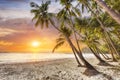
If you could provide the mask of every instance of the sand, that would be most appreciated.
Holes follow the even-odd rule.
[[[47,61],[34,62],[28,63],[21,63],[5,64],[0,64],[0,80],[120,80],[120,64],[116,62],[108,62],[113,65],[115,66],[98,66],[98,61],[94,58],[92,58],[86,59],[93,64],[96,69],[101,73],[97,75],[92,75],[92,76],[85,74],[84,73],[86,69],[85,67],[77,67],[77,63],[76,63],[75,59],[71,58],[69,59],[62,59]]]

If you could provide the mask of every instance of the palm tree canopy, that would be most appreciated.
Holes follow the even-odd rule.
[[[48,25],[51,21],[51,17],[54,15],[52,13],[48,13],[48,7],[50,3],[50,1],[48,1],[44,3],[42,1],[42,4],[40,6],[37,4],[33,2],[30,3],[30,4],[33,9],[32,8],[31,13],[35,14],[34,15],[33,20],[36,20],[35,25],[36,26],[41,25],[41,28],[45,27],[44,26],[48,27]]]

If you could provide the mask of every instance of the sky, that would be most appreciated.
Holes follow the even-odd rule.
[[[59,33],[53,28],[52,27],[43,29],[41,31],[40,27],[35,28],[33,21],[32,23],[32,19],[33,15],[30,12],[31,8],[30,6],[30,2],[35,2],[39,4],[41,4],[41,0],[0,0],[0,52],[51,52],[55,45],[55,41],[57,37],[58,38]],[[56,4],[53,0],[51,4],[49,7],[49,12],[57,12],[59,8],[61,8],[57,2]],[[65,44],[65,45],[56,51],[61,52],[71,52],[71,49],[70,49],[68,44]],[[37,47],[35,47],[31,44],[36,41],[39,42],[39,46]]]

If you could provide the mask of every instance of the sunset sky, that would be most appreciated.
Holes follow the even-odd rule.
[[[30,12],[30,2],[34,1],[35,2],[39,4],[41,3],[41,0],[0,0],[0,52],[48,52],[52,51],[52,50],[55,45],[55,39],[57,38],[58,34],[58,32],[52,28],[46,29],[46,28],[42,30],[39,27],[37,28],[34,27],[34,24],[31,19],[32,19],[33,15]],[[61,8],[62,7],[57,4],[58,3],[52,2],[49,9],[50,12],[57,12],[59,8]],[[56,51],[63,52],[70,52],[69,46],[67,44],[65,45]],[[37,47],[35,47],[31,44],[36,41],[40,43],[39,44]]]

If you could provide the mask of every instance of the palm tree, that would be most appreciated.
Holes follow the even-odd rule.
[[[119,25],[120,23],[120,14],[115,12],[114,10],[107,6],[107,4],[102,0],[93,0],[106,11]]]
[[[68,36],[69,36],[69,32],[72,30],[70,30],[66,27],[62,27],[61,30],[64,35],[65,39],[66,39],[70,46],[78,55],[84,64],[87,68],[94,71],[98,73],[98,72],[92,65],[87,62],[81,53],[81,52],[78,51],[74,45],[71,40]]]
[[[93,28],[92,30],[86,29],[88,31],[84,32],[84,36],[82,40],[81,41],[85,43],[89,48],[95,56],[99,61],[101,63],[106,63],[100,56],[97,49],[97,45],[101,45],[100,44],[98,40],[99,40],[98,36],[97,38],[95,34],[93,31]]]
[[[41,25],[41,28],[45,27],[44,26],[48,27],[49,24],[52,24],[53,27],[60,32],[62,31],[57,27],[52,19],[54,17],[55,17],[52,13],[48,13],[48,7],[50,3],[50,1],[48,1],[46,2],[41,4],[41,6],[40,6],[37,4],[33,2],[31,2],[31,7],[33,7],[33,10],[32,8],[31,13],[35,13],[34,14],[33,20],[36,20],[35,26],[37,26]],[[73,51],[76,59],[79,65],[77,66],[81,66],[80,62],[79,62],[77,57],[73,48],[72,49]],[[63,43],[59,43],[59,45],[61,44]],[[57,47],[57,46],[56,45],[56,47]]]
[[[50,23],[51,25],[52,23],[52,25],[56,30],[61,31],[59,29],[55,24],[52,18],[54,18],[54,14],[53,13],[49,13],[48,11],[48,7],[50,3],[50,1],[46,1],[44,4],[43,1],[40,7],[38,4],[37,4],[33,2],[30,3],[30,4],[33,9],[32,8],[31,13],[35,14],[34,15],[33,19],[31,19],[37,21],[35,22],[35,26],[39,26],[40,24],[41,28],[48,27]]]
[[[57,14],[60,14],[59,17],[60,20],[62,20],[61,23],[64,19],[64,22],[63,21],[62,26],[65,25],[64,23],[66,20],[66,18],[68,23],[70,23],[68,25],[73,32],[77,46],[77,48],[75,47],[71,40],[67,37],[66,38],[66,39],[69,44],[75,51],[78,55],[81,60],[87,68],[97,72],[95,68],[89,63],[86,61],[82,54],[82,51],[80,50],[80,46],[78,41],[75,29],[75,25],[72,19],[73,18],[79,16],[80,16],[80,12],[79,9],[76,8],[72,6],[72,1],[75,1],[73,0],[60,0],[60,3],[64,6],[63,9]]]
[[[67,38],[68,36],[69,40],[72,33],[72,32],[69,28],[63,27],[65,28],[61,28],[61,32],[58,39],[56,39],[56,43],[55,47],[54,47],[52,52],[53,52],[58,48],[63,45],[66,41],[66,39],[64,35],[66,35]],[[80,62],[74,49],[70,46],[74,54],[76,60],[78,64],[78,67],[82,66],[82,64]],[[69,44],[69,43],[68,42],[68,44]]]

